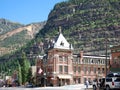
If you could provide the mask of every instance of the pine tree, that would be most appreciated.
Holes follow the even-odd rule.
[[[31,83],[32,83],[32,69],[30,68],[28,72],[27,79],[28,82]]]
[[[26,83],[28,79],[27,80],[28,73],[30,66],[30,62],[28,61],[26,56],[24,52],[22,52],[22,56],[20,61],[21,65],[21,69],[22,79],[22,84],[25,84]]]
[[[21,67],[19,63],[18,66],[18,81],[21,86],[22,83],[22,78]]]

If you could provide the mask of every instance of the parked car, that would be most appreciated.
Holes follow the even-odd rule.
[[[120,77],[120,72],[112,72],[108,74],[107,75],[106,77]]]
[[[120,77],[107,77],[105,82],[105,86],[106,90],[115,89],[120,89]]]
[[[102,78],[97,81],[97,80],[93,82],[93,90],[97,90],[98,87],[100,90],[102,89],[103,90],[105,89],[108,90],[112,89],[116,89],[120,90],[120,73],[109,73],[106,78]]]

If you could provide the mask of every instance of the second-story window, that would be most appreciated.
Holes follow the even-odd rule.
[[[102,73],[101,72],[99,67],[98,70],[98,74]]]
[[[59,56],[59,61],[63,61],[63,57],[61,56]]]
[[[88,72],[90,75],[91,71],[91,67],[88,67]]]
[[[87,71],[87,67],[84,67],[84,73],[85,75]]]
[[[73,70],[74,68],[74,72],[76,72],[76,66],[74,66]]]
[[[102,69],[102,73],[105,73],[105,69],[103,67]]]
[[[68,66],[64,66],[64,72],[67,73],[68,73]]]
[[[68,60],[68,56],[65,56],[64,59],[64,61],[67,61]]]
[[[96,67],[94,67],[94,73],[96,73]]]
[[[81,70],[80,65],[78,68],[78,71],[80,74]]]
[[[63,69],[63,68],[60,64],[59,68],[59,72],[62,73]]]

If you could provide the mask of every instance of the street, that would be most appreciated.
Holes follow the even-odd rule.
[[[7,88],[9,87],[4,87],[0,88],[0,90],[85,90],[85,85],[81,84],[77,84],[79,85],[69,85],[58,87],[43,87],[29,88],[15,87],[11,87]],[[92,88],[92,86],[89,86],[89,88]],[[93,90],[91,89],[86,89],[89,90]]]

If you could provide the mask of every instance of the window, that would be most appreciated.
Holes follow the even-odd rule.
[[[64,46],[64,44],[62,40],[60,44],[62,46]]]
[[[88,67],[88,72],[90,75],[91,71],[91,67]]]
[[[63,57],[61,56],[59,56],[59,61],[63,61]]]
[[[112,78],[106,78],[106,82],[112,82]]]
[[[87,78],[84,78],[84,84],[86,82]]]
[[[100,74],[100,68],[98,68],[98,74]]]
[[[78,83],[81,83],[81,78],[78,78]]]
[[[65,73],[68,73],[68,66],[64,66],[64,69]]]
[[[78,71],[80,74],[81,69],[82,68],[78,67]]]
[[[102,67],[102,73],[106,72],[105,71],[104,67],[103,69]]]
[[[93,64],[93,59],[90,59],[90,63]]]
[[[87,67],[84,67],[84,72],[86,75],[87,69]]]
[[[74,72],[76,72],[76,66],[74,66]]]
[[[88,57],[87,59],[86,57],[84,60],[84,63],[88,63],[89,61]]]
[[[94,66],[94,73],[96,73],[96,68]]]
[[[111,73],[106,76],[110,77],[120,77],[120,74],[118,73]]]
[[[67,61],[68,60],[68,56],[65,56],[64,59],[64,61]]]
[[[98,60],[98,64],[100,64],[100,60]]]
[[[89,83],[91,80],[91,78],[88,78]]]
[[[59,72],[62,73],[63,69],[63,68],[60,64],[59,68]]]
[[[116,78],[115,82],[120,82],[120,78]]]

